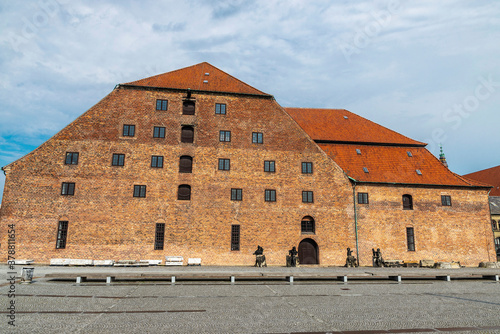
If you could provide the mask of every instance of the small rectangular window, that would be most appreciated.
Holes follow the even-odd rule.
[[[240,249],[240,225],[232,225],[231,228],[231,251],[239,251]]]
[[[134,185],[134,190],[133,197],[146,197],[146,185]]]
[[[231,140],[231,133],[232,132],[228,131],[221,130],[219,134],[219,140],[222,142],[230,142]]]
[[[311,162],[302,162],[302,173],[305,174],[312,174],[313,172],[313,163]]]
[[[277,191],[273,190],[266,189],[265,192],[265,201],[268,202],[275,202],[276,200],[276,192]]]
[[[165,127],[154,127],[154,131],[153,136],[155,138],[165,138]]]
[[[238,189],[234,188],[232,189],[231,190],[231,200],[236,201],[242,201],[242,189]]]
[[[313,192],[311,191],[302,191],[302,202],[307,203],[313,203]]]
[[[165,111],[168,109],[168,100],[163,100],[157,99],[156,102],[156,110],[160,110]]]
[[[63,184],[62,182],[61,195],[71,196],[74,195],[75,187],[75,183],[68,183],[64,182]]]
[[[263,133],[255,132],[253,132],[252,135],[252,143],[262,144],[263,142]]]
[[[217,114],[221,114],[225,115],[226,113],[226,104],[224,104],[216,103],[215,106],[215,113]]]
[[[77,165],[78,163],[79,153],[77,152],[68,152],[66,153],[65,164]]]
[[[407,227],[407,241],[408,251],[415,251],[415,245],[414,232],[414,228],[412,227]]]
[[[368,193],[358,193],[358,204],[369,204],[368,197]]]
[[[230,170],[230,159],[219,159],[218,168],[220,170]]]
[[[275,161],[264,161],[264,171],[267,172],[275,172]]]
[[[451,196],[447,195],[443,195],[441,196],[442,206],[451,206]]]
[[[124,161],[125,155],[123,154],[113,154],[112,159],[112,166],[124,166]]]
[[[369,171],[367,167],[363,167],[363,171],[366,173],[369,173]]]
[[[127,137],[134,137],[135,135],[135,125],[123,125],[123,136]]]
[[[56,243],[56,249],[64,249],[66,245],[68,226],[68,221],[59,221],[58,226],[57,236]]]
[[[359,155],[361,155],[361,150],[360,149],[356,149],[356,153]]]
[[[156,168],[163,168],[163,156],[152,156],[151,161],[151,167]]]
[[[155,240],[154,249],[157,250],[163,250],[164,248],[165,225],[165,223],[157,223],[156,225],[155,236]]]

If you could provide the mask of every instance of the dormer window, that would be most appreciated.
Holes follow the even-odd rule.
[[[356,149],[356,153],[359,155],[361,155],[361,150],[360,149]]]

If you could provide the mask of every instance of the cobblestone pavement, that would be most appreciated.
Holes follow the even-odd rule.
[[[214,281],[179,282],[175,284],[163,281],[121,282],[112,283],[88,282],[82,284],[66,281],[53,281],[43,278],[45,274],[57,272],[157,272],[173,270],[165,267],[131,268],[79,268],[35,267],[35,278],[33,284],[14,284],[15,297],[9,298],[10,285],[7,266],[0,266],[0,302],[2,318],[0,324],[0,333],[237,333],[286,333],[299,332],[316,333],[341,332],[362,333],[366,331],[409,333],[413,332],[500,333],[500,283],[487,280],[453,280],[449,282],[434,280],[411,280],[400,283],[383,280],[342,283],[334,281],[302,281],[291,284],[285,281],[243,281],[234,283]],[[402,273],[421,272],[426,269],[392,268],[388,269],[366,268],[291,268],[271,267],[258,270],[267,273],[304,272],[339,274],[359,272]],[[250,267],[203,267],[191,268],[181,267],[174,271],[236,272],[256,270]],[[15,302],[15,327],[8,324],[11,301]],[[481,269],[467,268],[463,272],[477,272]]]

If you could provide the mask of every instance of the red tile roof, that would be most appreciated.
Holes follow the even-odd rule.
[[[500,166],[496,166],[491,168],[464,175],[464,177],[470,179],[492,185],[494,188],[490,191],[490,196],[500,196]]]
[[[368,120],[344,109],[323,109],[301,108],[285,108],[286,112],[306,131],[313,140],[320,140],[342,142],[384,143],[389,144],[397,144],[424,146],[427,144],[416,141]]]
[[[160,88],[186,89],[217,92],[272,96],[256,89],[206,62],[177,70],[135,81],[123,85],[130,85]]]
[[[357,181],[364,182],[433,185],[464,186],[472,186],[487,187],[487,185],[474,181],[466,179],[452,172],[447,168],[434,156],[425,147],[407,147],[372,145],[352,144],[325,144],[319,143],[320,148],[342,168],[349,176]],[[356,153],[356,149],[360,150],[360,154]],[[421,171],[421,175],[417,174],[417,170]],[[368,172],[363,171],[365,167]],[[407,154],[411,152],[411,157]]]

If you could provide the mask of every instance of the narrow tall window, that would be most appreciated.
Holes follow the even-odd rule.
[[[230,159],[218,159],[218,169],[221,170],[230,170]]]
[[[68,183],[64,182],[63,184],[62,182],[61,195],[67,195],[71,196],[74,195],[75,187],[75,183]]]
[[[191,100],[187,100],[183,101],[183,114],[186,115],[194,115],[195,113],[195,102]]]
[[[123,136],[134,137],[135,135],[135,125],[123,125]]]
[[[219,141],[224,142],[230,142],[231,140],[231,132],[229,131],[225,131],[221,130],[219,133]]]
[[[193,143],[194,139],[194,128],[191,126],[183,126],[181,130],[181,142],[186,143]]]
[[[313,218],[309,216],[305,216],[301,221],[301,233],[304,234],[314,234],[315,232],[315,222]]]
[[[156,110],[160,110],[165,111],[168,109],[168,100],[163,100],[157,99],[156,102]]]
[[[408,251],[415,251],[415,245],[414,232],[414,228],[412,227],[408,227],[406,228],[407,232],[407,241]]]
[[[302,202],[307,203],[313,203],[313,192],[311,191],[302,191]]]
[[[163,250],[164,248],[164,242],[165,228],[165,224],[163,223],[157,223],[156,225],[155,236],[155,240],[154,249],[157,250]]]
[[[242,189],[231,188],[231,200],[236,201],[242,201]]]
[[[226,104],[224,104],[216,103],[215,106],[215,113],[218,114],[224,114],[225,116],[226,112]]]
[[[413,210],[413,205],[412,196],[407,194],[406,194],[402,196],[403,208],[405,210]]]
[[[152,156],[151,163],[151,167],[156,168],[163,168],[163,156]]]
[[[133,197],[146,197],[146,185],[134,185],[134,190]]]
[[[179,162],[179,172],[182,173],[192,173],[193,158],[190,156],[181,156]]]
[[[302,162],[302,173],[305,174],[312,174],[313,172],[313,163],[311,162]]]
[[[358,193],[358,204],[367,204],[369,203],[368,198],[368,193]]]
[[[275,172],[275,161],[264,161],[264,171],[267,172]]]
[[[492,228],[492,230],[496,230],[497,228],[497,222],[495,220],[491,220]],[[500,226],[500,222],[499,220],[499,224]]]
[[[268,202],[275,202],[276,200],[276,190],[266,189],[265,192],[265,201]]]
[[[125,155],[123,154],[113,154],[112,159],[112,165],[115,166],[124,166],[124,161]]]
[[[165,127],[154,127],[153,137],[156,138],[165,138]]]
[[[240,249],[240,225],[231,225],[231,251],[239,251]]]
[[[443,195],[441,196],[442,206],[451,206],[451,196],[447,195]]]
[[[79,153],[77,152],[68,152],[66,153],[65,164],[77,165],[78,163]]]
[[[178,188],[178,200],[190,200],[191,192],[191,187],[188,185],[180,185]]]
[[[263,142],[263,133],[257,132],[253,132],[252,135],[252,143],[262,144]]]
[[[58,226],[57,236],[56,245],[56,249],[64,249],[66,245],[68,226],[68,221],[59,221]]]

